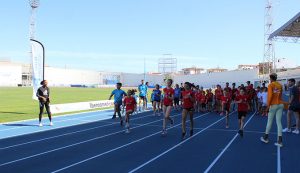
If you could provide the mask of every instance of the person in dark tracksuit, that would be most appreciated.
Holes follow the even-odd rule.
[[[48,81],[46,80],[42,80],[40,84],[42,85],[37,91],[36,96],[38,97],[39,103],[40,112],[39,115],[39,125],[40,127],[43,126],[42,121],[41,123],[42,117],[42,115],[44,111],[44,107],[45,107],[50,121],[50,126],[54,125],[53,124],[52,121],[52,117],[49,104],[50,104],[50,90],[47,85],[48,85]]]

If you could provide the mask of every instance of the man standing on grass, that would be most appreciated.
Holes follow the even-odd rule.
[[[39,115],[39,125],[40,127],[43,126],[42,122],[42,115],[44,111],[44,107],[45,107],[48,115],[48,117],[50,121],[50,126],[52,126],[53,125],[52,120],[52,115],[50,111],[50,105],[49,107],[50,101],[50,89],[48,87],[48,81],[46,80],[42,80],[40,84],[42,85],[37,91],[36,96],[38,97],[39,101],[40,112]]]
[[[123,83],[117,83],[116,86],[117,89],[113,90],[109,98],[110,101],[113,96],[114,96],[114,114],[112,118],[113,119],[117,118],[116,117],[116,113],[117,113],[120,119],[120,123],[122,127],[123,123],[123,122],[121,114],[121,106],[123,102],[123,97],[128,95],[124,92],[126,91],[121,90],[122,84]]]

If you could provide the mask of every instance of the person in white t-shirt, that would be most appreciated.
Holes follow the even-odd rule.
[[[258,107],[258,114],[262,115],[263,111],[262,113],[262,109],[263,97],[262,99],[263,92],[262,88],[259,88],[259,92],[257,93]]]
[[[267,101],[268,93],[266,88],[263,88],[262,97],[262,116],[267,116],[268,115],[267,110]]]

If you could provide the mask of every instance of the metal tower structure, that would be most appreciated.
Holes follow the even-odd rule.
[[[171,74],[176,72],[177,70],[177,58],[173,58],[172,54],[164,54],[162,58],[159,58],[158,65],[158,71],[163,74]]]
[[[269,36],[272,34],[273,30],[273,7],[272,0],[266,0],[264,23],[265,23],[264,28],[264,48],[263,65],[262,70],[263,68],[263,76],[265,76],[265,74],[269,74],[272,72],[276,72],[276,61],[275,54],[274,43],[273,39],[269,39]]]
[[[29,4],[31,8],[30,22],[29,29],[29,40],[34,39],[35,39],[35,26],[36,14],[37,8],[38,8],[40,4],[39,0],[29,0]],[[25,74],[27,77],[27,82],[25,83],[30,84],[32,83],[32,63],[29,64],[29,74]],[[32,51],[30,46],[29,56],[30,54],[30,62],[31,62],[32,55]]]
[[[29,33],[30,31],[29,35],[30,33],[30,39],[34,39],[35,35],[35,18],[36,10],[39,6],[39,0],[29,0],[29,3],[31,7],[31,11],[30,24],[30,28]]]

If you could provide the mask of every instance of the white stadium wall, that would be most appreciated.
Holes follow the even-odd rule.
[[[130,87],[134,86],[138,86],[144,78],[144,74],[140,74],[126,73],[122,73],[121,76],[121,82],[122,82],[124,86],[130,86]],[[158,84],[162,85],[163,83],[164,76],[162,75],[156,75],[146,74],[145,79],[148,83],[149,82],[150,87],[151,86],[155,86],[153,85]]]
[[[1,65],[0,70],[0,86],[15,86],[15,87],[22,83],[22,65],[14,65],[4,64],[6,65]]]
[[[101,83],[100,84],[101,77],[99,72],[93,71],[82,70],[66,69],[60,68],[46,67],[45,72],[45,79],[49,80],[49,85],[52,86],[61,86],[80,85],[84,85],[88,86],[93,85],[100,85]]]
[[[215,73],[206,73],[194,75],[186,75],[174,76],[174,83],[179,83],[177,84],[183,83],[187,81],[188,82],[194,83],[197,85],[203,86],[205,88],[209,88],[214,87],[218,84],[222,85],[220,86],[225,86],[225,83],[229,81],[230,85],[235,82],[237,86],[241,85],[246,83],[246,81],[251,81],[252,84],[258,77],[258,72],[257,68],[252,70],[232,71],[221,72]]]

